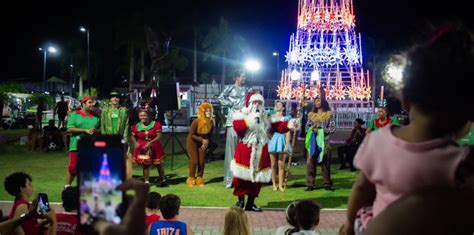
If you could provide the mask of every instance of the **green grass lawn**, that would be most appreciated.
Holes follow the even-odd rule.
[[[232,195],[232,189],[225,189],[222,182],[223,176],[223,160],[217,160],[206,164],[204,177],[206,186],[189,188],[185,183],[187,176],[187,158],[185,154],[179,154],[171,157],[170,143],[166,149],[168,157],[165,163],[165,169],[170,187],[162,188],[152,185],[151,190],[163,194],[173,193],[179,195],[184,206],[212,207],[227,207],[233,205],[236,201],[236,197]],[[13,172],[22,171],[32,175],[35,193],[42,192],[48,193],[50,201],[61,202],[60,195],[65,183],[65,176],[68,157],[66,152],[41,153],[28,151],[25,146],[11,144],[6,146],[0,146],[0,176],[2,180]],[[310,198],[318,200],[324,208],[346,208],[348,196],[358,172],[338,171],[334,163],[332,170],[332,178],[336,191],[332,192],[320,189],[309,192],[304,191],[305,186],[306,164],[302,162],[291,168],[291,174],[288,184],[287,193],[273,192],[271,185],[264,185],[256,204],[265,208],[284,208],[293,200]],[[0,191],[0,200],[13,200],[2,187]],[[141,178],[142,173],[140,166],[134,166],[133,171],[134,177]],[[316,186],[320,186],[322,182],[320,174],[322,168],[318,167],[318,175],[316,179]],[[158,172],[152,168],[151,172],[152,180],[157,178]],[[171,163],[173,159],[173,170],[171,170]],[[183,134],[178,138],[183,139]],[[221,147],[216,151],[221,152]]]
[[[0,135],[3,135],[7,137],[7,139],[16,139],[27,135],[27,129],[13,129],[5,130],[1,129],[0,131]]]

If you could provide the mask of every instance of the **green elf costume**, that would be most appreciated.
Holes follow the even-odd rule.
[[[118,92],[112,91],[109,96],[110,101],[110,105],[104,108],[101,113],[101,127],[100,125],[101,134],[106,135],[119,135],[123,136],[123,139],[128,142],[129,134],[130,133],[129,120],[127,110],[125,107],[121,107],[119,103],[120,101],[120,96]],[[131,155],[129,154],[129,150],[125,153],[126,165],[126,175],[127,179],[132,177],[132,164]]]

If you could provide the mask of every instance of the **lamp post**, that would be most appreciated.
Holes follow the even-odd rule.
[[[84,27],[80,27],[80,31],[86,33],[87,37],[87,75],[88,85],[89,95],[91,95],[91,85],[92,75],[90,69],[90,33],[89,29],[88,29]]]
[[[280,56],[279,52],[275,51],[274,53],[273,51],[273,56],[276,57],[277,61],[277,74],[276,72],[277,76],[277,79],[281,78],[280,77],[280,68],[279,64],[280,60]]]
[[[55,47],[51,46],[50,46],[46,48],[39,48],[39,51],[42,51],[44,55],[43,60],[43,81],[42,88],[43,92],[45,92],[47,91],[46,82],[46,68],[47,58],[48,52],[54,54],[58,51],[57,50]]]
[[[69,76],[71,76],[69,82],[69,96],[72,97],[74,80],[74,65],[72,64],[70,64],[70,71],[71,75]]]

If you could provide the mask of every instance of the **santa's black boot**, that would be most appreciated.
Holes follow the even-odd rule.
[[[243,209],[245,204],[245,196],[239,196],[236,205],[237,206]]]
[[[249,196],[248,195],[248,200],[246,205],[245,207],[245,211],[264,212],[263,211],[263,210],[255,205],[254,203],[255,197]]]

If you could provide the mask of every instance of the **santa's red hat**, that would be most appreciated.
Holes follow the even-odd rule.
[[[250,98],[248,101],[248,103],[251,103],[255,101],[259,101],[262,102],[262,106],[264,103],[264,99],[262,95],[258,93],[254,93]],[[247,105],[248,107],[248,104]]]
[[[249,105],[251,96],[255,94],[255,92],[253,91],[249,92],[248,92],[246,96],[246,100],[245,107],[248,107]]]

